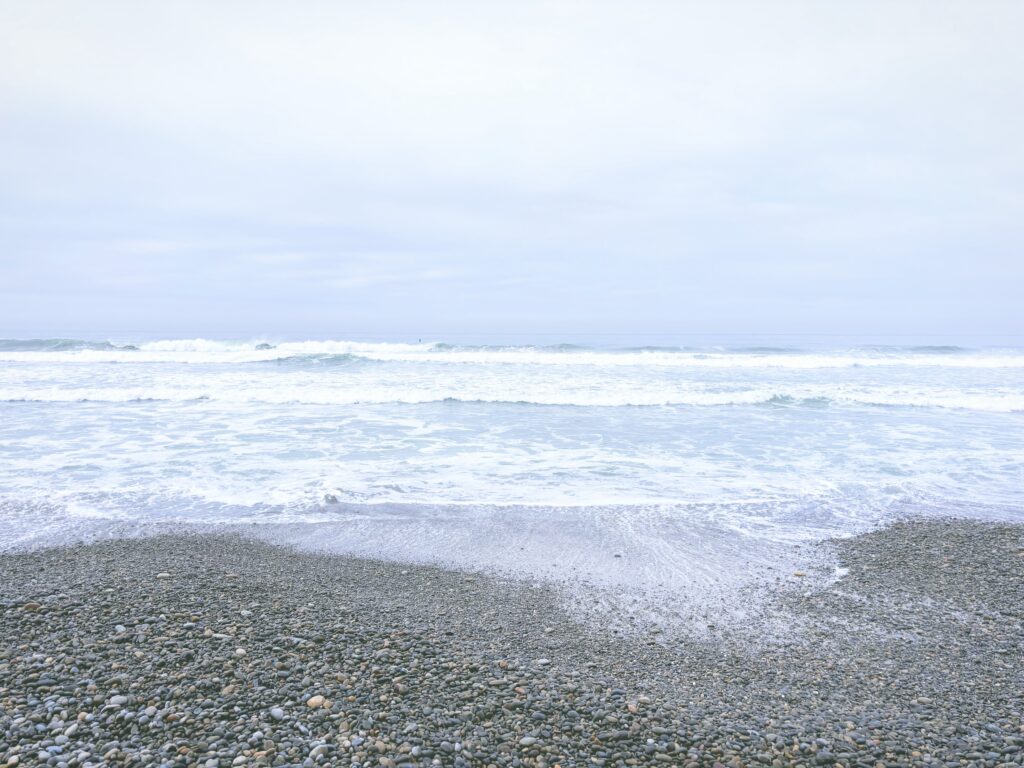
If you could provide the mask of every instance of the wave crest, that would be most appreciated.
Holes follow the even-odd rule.
[[[354,389],[308,386],[254,387],[225,387],[218,388],[182,387],[148,388],[58,388],[40,389],[10,388],[0,389],[0,402],[65,403],[84,403],[205,402],[252,405],[340,406],[402,404],[490,404],[610,408],[625,407],[733,407],[751,406],[817,408],[850,406],[939,408],[1005,413],[1024,412],[1024,394],[1010,392],[977,394],[949,391],[904,392],[881,388],[858,391],[812,387],[788,392],[775,389],[755,389],[725,392],[693,391],[676,392],[654,391],[583,391],[577,392],[509,390],[500,394],[479,390],[453,390],[440,387]]]
[[[864,347],[826,352],[779,347],[752,347],[729,350],[658,347],[622,349],[597,349],[568,344],[541,346],[473,346],[439,343],[362,342],[342,340],[272,342],[263,339],[241,342],[197,338],[150,341],[132,345],[64,339],[0,340],[0,362],[186,363],[227,364],[288,361],[294,364],[362,360],[374,362],[480,365],[704,368],[717,369],[811,369],[883,367],[1024,368],[1024,351],[1015,349],[972,351],[950,346],[900,347]]]

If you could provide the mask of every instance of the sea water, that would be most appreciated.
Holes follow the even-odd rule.
[[[514,345],[423,342],[212,340],[91,340],[0,340],[0,549],[66,543],[86,538],[186,529],[245,530],[287,542],[346,553],[607,583],[641,583],[682,590],[766,568],[795,545],[860,532],[906,516],[948,515],[1024,521],[1024,350],[1006,346],[866,345],[774,340],[772,344],[539,343]]]

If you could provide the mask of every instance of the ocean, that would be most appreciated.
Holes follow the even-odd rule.
[[[901,517],[943,515],[1024,522],[1024,348],[992,347],[809,344],[798,339],[770,344],[660,345],[605,343],[510,345],[424,342],[221,340],[199,339],[89,341],[62,339],[0,341],[0,548],[34,547],[100,537],[188,529],[244,530],[291,544],[346,553],[607,584],[633,583],[671,590],[734,581],[760,568],[791,567],[800,545],[869,530]]]

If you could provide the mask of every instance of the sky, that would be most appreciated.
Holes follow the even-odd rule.
[[[449,334],[877,334],[1010,336],[1024,333],[1024,6],[1021,2],[601,2],[260,2],[67,2],[0,0],[0,335],[438,336]]]

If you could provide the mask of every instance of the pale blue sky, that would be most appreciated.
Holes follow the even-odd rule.
[[[99,333],[286,335],[497,333],[668,333],[1023,334],[1024,275],[1024,4],[1016,2],[524,2],[508,3],[62,2],[0,0],[0,334]]]

